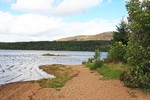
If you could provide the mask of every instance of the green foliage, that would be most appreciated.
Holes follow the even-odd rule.
[[[150,1],[148,0],[143,0],[143,2],[141,2],[138,0],[130,0],[127,4],[126,6],[128,11],[129,16],[128,21],[129,19],[129,27],[131,31],[130,39],[129,44],[127,48],[127,52],[126,56],[128,63],[132,66],[129,70],[124,72],[121,76],[121,80],[125,83],[126,86],[134,87],[138,87],[143,88],[147,90],[150,90],[150,30],[149,32],[150,26]]]
[[[129,33],[129,30],[127,22],[126,23],[123,19],[118,27],[117,25],[117,30],[118,31],[114,32],[113,39],[114,42],[122,42],[123,44],[127,44],[129,36],[128,37]]]
[[[54,41],[48,42],[50,41],[29,42],[22,42],[6,43],[0,43],[0,49],[5,49],[20,50],[59,50],[74,51],[93,51],[97,48],[101,50],[102,51],[108,51],[111,45],[111,41],[99,40],[97,41],[68,41],[60,42]]]
[[[150,26],[150,1],[148,0],[143,0],[143,2],[141,2],[138,0],[130,0],[130,2],[127,2],[127,3],[126,7],[129,15],[128,19],[129,23],[129,27],[131,31],[130,41],[134,46],[134,44],[137,45],[141,45],[145,47],[149,46],[150,42],[150,30],[149,32]]]
[[[88,61],[83,63],[84,64],[86,64],[84,65],[92,70],[96,70],[96,69],[101,67],[103,65],[103,61],[101,59],[101,54],[98,48],[97,50],[96,48],[94,56],[92,57],[94,58],[89,58]]]
[[[126,71],[121,75],[120,80],[124,81],[125,85],[127,86],[134,87],[138,87],[146,89],[150,89],[150,79],[148,78],[150,78],[148,74],[149,73],[146,73],[142,70],[141,69],[139,66],[134,67],[136,66],[132,67],[127,71]]]
[[[88,68],[91,68],[89,67],[94,66],[94,63],[85,62],[87,63],[83,64]]]
[[[111,48],[109,51],[108,55],[107,60],[111,61],[120,62],[125,62],[124,55],[125,57],[126,49],[126,45],[123,45],[122,42],[116,42]]]
[[[56,55],[52,54],[46,53],[48,54],[42,54],[42,56],[54,56]]]
[[[128,69],[128,65],[121,63],[115,63],[117,64],[113,63],[109,63],[105,64],[100,68],[97,69],[98,73],[99,73],[104,76],[102,77],[105,79],[119,79],[121,74],[126,70],[127,67]]]
[[[142,69],[142,67],[146,68],[148,68],[144,71],[148,70],[149,67],[150,69],[150,46],[146,48],[142,47],[144,46],[134,45],[134,46],[130,44],[127,46],[127,51],[126,56],[128,63],[132,66],[141,66]]]
[[[132,45],[128,45],[127,57],[128,59],[127,58],[128,63],[132,66],[128,71],[124,72],[125,73],[121,76],[121,80],[124,81],[124,82],[126,86],[135,87],[139,87],[147,89],[149,88],[150,90],[150,47],[149,47],[146,49],[141,46],[132,47]]]
[[[94,58],[94,62],[96,62],[100,61],[101,57],[99,49],[96,49],[95,52]]]

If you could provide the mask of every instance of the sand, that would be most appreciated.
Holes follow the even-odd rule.
[[[86,68],[81,65],[75,65],[77,66],[72,66],[73,68],[73,70],[79,71],[79,74],[75,77],[66,83],[66,85],[60,89],[45,88],[41,88],[36,82],[21,82],[8,84],[0,87],[0,100],[150,100],[150,94],[147,95],[141,92],[141,90],[137,89],[133,89],[125,87],[119,80],[102,80],[102,76],[95,72],[91,72],[88,68]]]

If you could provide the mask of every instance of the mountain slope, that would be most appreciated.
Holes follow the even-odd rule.
[[[109,31],[111,32],[106,32],[95,35],[81,35],[72,37],[64,38],[56,40],[57,41],[83,41],[96,40],[111,40],[113,37],[113,31]]]

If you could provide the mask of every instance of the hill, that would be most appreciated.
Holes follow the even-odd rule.
[[[72,37],[64,38],[56,40],[57,41],[84,41],[97,40],[111,40],[113,37],[113,31],[109,31],[111,32],[105,32],[95,35],[81,35]]]

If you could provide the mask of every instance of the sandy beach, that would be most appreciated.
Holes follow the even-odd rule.
[[[87,68],[81,65],[73,65],[75,66],[70,66],[74,68],[72,69],[79,72],[77,76],[67,82],[65,86],[59,89],[45,88],[40,87],[38,83],[36,82],[20,82],[7,84],[0,87],[0,100],[150,100],[150,94],[147,95],[142,92],[141,90],[137,89],[128,88],[123,85],[119,80],[101,80],[102,76],[95,72],[92,72]]]

